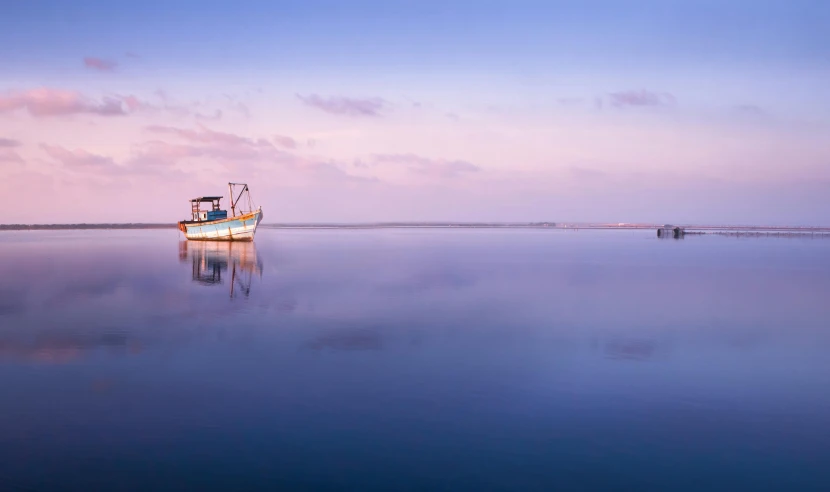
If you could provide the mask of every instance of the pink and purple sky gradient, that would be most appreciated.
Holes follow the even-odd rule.
[[[247,181],[268,222],[471,221],[582,221],[830,225],[830,1],[667,1],[401,1],[213,2],[177,1],[116,2],[83,0],[4,3],[0,24],[0,190],[4,223],[147,222],[179,220],[189,215],[189,197],[225,193],[227,181]]]

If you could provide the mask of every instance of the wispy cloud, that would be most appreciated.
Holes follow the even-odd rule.
[[[221,120],[224,114],[222,110],[217,109],[212,115],[208,115],[197,113],[194,115],[197,120],[208,121],[216,121]]]
[[[59,163],[67,170],[76,173],[99,177],[119,177],[149,175],[167,178],[176,175],[182,176],[182,172],[174,168],[176,161],[183,157],[199,155],[187,146],[178,146],[167,144],[155,145],[151,142],[135,148],[131,156],[119,162],[111,157],[98,154],[82,149],[70,149],[57,145],[41,144],[41,149],[51,158]]]
[[[279,135],[275,135],[271,138],[276,144],[282,147],[287,148],[293,149],[297,147],[296,141],[292,138],[287,136]]]
[[[112,158],[92,153],[82,149],[71,150],[61,146],[56,145],[42,144],[41,148],[48,156],[57,161],[70,170],[93,171],[111,171],[116,170],[118,166]]]
[[[105,97],[99,100],[87,97],[77,92],[57,89],[40,88],[19,92],[11,92],[0,96],[0,113],[18,110],[24,110],[34,117],[60,116],[78,114],[91,114],[105,116],[122,116],[135,109],[140,102],[132,96],[122,97]]]
[[[225,163],[254,162],[266,159],[269,152],[267,149],[259,149],[253,147],[219,143],[207,144],[200,144],[188,143],[184,144],[153,140],[136,145],[136,158],[144,163],[169,162],[175,162],[185,158],[198,157],[205,157]]]
[[[378,154],[373,156],[373,165],[384,164],[402,165],[406,167],[409,171],[414,173],[436,177],[447,178],[454,178],[465,174],[479,172],[481,168],[467,161],[459,160],[432,159],[409,153],[407,154]]]
[[[130,113],[139,111],[160,112],[165,112],[175,116],[181,117],[192,116],[197,120],[206,121],[217,121],[222,119],[224,115],[223,111],[219,109],[214,110],[212,114],[205,114],[198,111],[202,103],[178,104],[172,103],[171,101],[163,91],[155,91],[161,100],[161,104],[155,104],[139,98],[133,95],[120,95],[114,96],[122,101],[125,107]]]
[[[145,130],[152,133],[161,134],[172,135],[184,140],[206,144],[216,144],[266,148],[274,146],[265,139],[251,139],[230,133],[215,131],[208,128],[203,125],[199,125],[197,130],[154,125],[145,128]]]
[[[0,148],[8,148],[17,147],[21,145],[22,144],[18,141],[13,139],[5,138],[0,137]]]
[[[750,104],[740,104],[733,107],[734,112],[739,115],[751,117],[764,117],[768,116],[768,113],[760,107],[756,105]]]
[[[230,133],[211,130],[203,125],[198,125],[198,129],[192,129],[162,126],[149,126],[144,130],[157,135],[175,137],[185,143],[175,144],[157,140],[146,142],[138,147],[138,159],[144,162],[171,161],[192,157],[208,158],[227,166],[237,166],[243,162],[251,169],[258,168],[260,164],[277,162],[286,167],[300,161],[297,157],[279,149],[271,142],[265,139],[254,139]]]
[[[305,96],[297,94],[298,99],[308,106],[333,114],[352,116],[363,116],[374,117],[381,116],[383,110],[386,106],[386,102],[379,98],[354,98],[334,96],[328,97],[324,97],[314,94]]]
[[[220,120],[225,115],[222,111],[218,109],[211,115],[199,113],[198,109],[203,105],[198,102],[182,103],[174,101],[172,97],[169,96],[167,92],[161,89],[157,89],[154,93],[158,101],[152,104],[144,102],[146,109],[157,110],[163,111],[179,117],[184,117],[192,115],[198,120]]]
[[[569,107],[580,106],[584,104],[585,100],[579,97],[562,97],[557,99],[557,103],[562,106]]]
[[[147,103],[132,95],[128,95],[126,96],[119,96],[119,98],[123,103],[128,111],[132,112],[137,111],[143,109],[148,109],[152,107],[151,105]]]
[[[113,71],[117,66],[117,62],[112,61],[99,58],[95,57],[83,57],[83,63],[85,67],[91,69],[99,71]]]
[[[0,163],[4,163],[23,164],[24,162],[21,156],[14,151],[9,148],[4,148],[0,147]]]
[[[191,145],[181,144],[173,144],[166,142],[154,140],[142,143],[135,147],[135,154],[133,160],[140,163],[153,165],[166,162],[174,162],[178,160],[190,157],[196,157],[204,155],[203,149]]]
[[[630,90],[611,93],[609,95],[610,105],[617,107],[649,107],[670,106],[676,104],[676,99],[672,94],[664,92],[654,92],[646,90]]]
[[[186,158],[204,158],[211,159],[229,168],[238,169],[240,165],[244,166],[247,173],[261,172],[268,176],[277,168],[294,176],[317,181],[358,182],[372,182],[378,179],[357,176],[347,173],[338,163],[296,154],[283,149],[294,149],[297,145],[294,139],[280,135],[272,136],[271,140],[245,137],[240,135],[212,130],[200,124],[197,129],[191,129],[162,126],[152,126],[144,128],[148,132],[177,138],[185,143],[176,144],[160,141],[146,142],[138,147],[135,161],[148,163],[158,161],[174,162]]]
[[[250,118],[251,117],[251,113],[249,107],[245,104],[241,102],[235,102],[237,103],[233,105],[233,109],[238,112],[244,117],[246,118]]]
[[[353,175],[345,171],[339,162],[299,155],[282,149],[270,140],[258,138],[251,138],[231,133],[215,131],[200,125],[194,129],[160,126],[151,126],[144,129],[158,138],[133,145],[129,155],[117,159],[79,148],[71,149],[62,146],[44,144],[40,147],[51,159],[61,164],[64,170],[96,177],[118,179],[124,177],[180,180],[190,176],[190,170],[209,169],[213,172],[227,172],[237,176],[241,175],[268,180],[277,175],[296,183],[333,182],[371,182],[377,179]]]

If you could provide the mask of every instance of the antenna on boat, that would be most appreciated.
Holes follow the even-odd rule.
[[[230,198],[231,204],[232,216],[237,216],[236,209],[239,204],[239,201],[242,197],[242,195],[247,193],[248,198],[249,212],[253,211],[253,206],[251,201],[250,194],[247,184],[243,183],[228,183],[229,187]],[[233,187],[235,186],[242,186],[242,189],[237,197],[234,200],[234,194]],[[240,207],[240,213],[244,212]]]

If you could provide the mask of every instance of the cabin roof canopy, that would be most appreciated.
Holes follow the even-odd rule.
[[[209,196],[205,197],[200,197],[189,200],[192,202],[211,202],[220,200],[223,197],[219,196],[217,197],[215,196]]]

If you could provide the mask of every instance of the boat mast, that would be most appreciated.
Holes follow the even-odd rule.
[[[232,187],[233,183],[228,183],[229,189],[229,194],[231,205],[232,212],[232,216],[236,216],[235,208],[235,204],[233,196],[233,189]]]
[[[233,213],[233,217],[237,215],[236,209],[243,195],[247,194],[248,199],[249,211],[253,210],[249,192],[248,187],[246,183],[228,183],[231,203],[231,208]],[[243,188],[238,195],[234,198],[233,186],[240,186]],[[239,213],[241,215],[246,213],[241,206]]]

